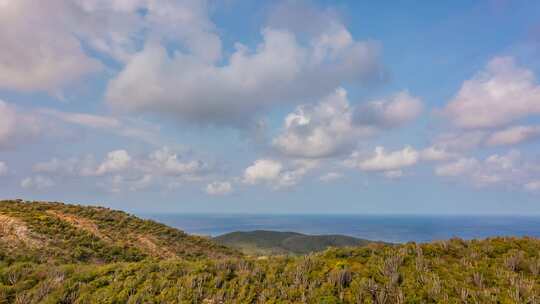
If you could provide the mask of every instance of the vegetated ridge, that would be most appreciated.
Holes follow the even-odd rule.
[[[138,261],[147,258],[182,258],[186,259],[217,258],[228,256],[238,256],[239,252],[217,244],[206,238],[188,235],[180,230],[149,220],[143,220],[124,212],[101,207],[88,207],[58,203],[17,201],[0,201],[0,255],[5,259],[26,259],[41,262],[52,260],[68,263],[77,262],[91,262],[102,263],[120,261]]]
[[[411,243],[391,246],[375,243],[360,247],[332,248],[321,252],[300,256],[281,255],[262,258],[245,256],[231,249],[215,244],[209,239],[190,236],[180,231],[152,221],[142,220],[123,212],[97,207],[86,207],[43,202],[0,201],[0,303],[190,303],[207,304],[230,303],[325,303],[329,304],[354,303],[388,304],[419,303],[540,303],[540,240],[533,238],[512,238],[504,237],[466,241],[458,239],[421,244]]]

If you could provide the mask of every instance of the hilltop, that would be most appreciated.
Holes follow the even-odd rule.
[[[0,201],[0,303],[192,303],[207,304],[230,303],[318,303],[334,304],[355,303],[387,304],[420,303],[538,303],[540,299],[540,240],[533,238],[496,238],[466,241],[458,239],[421,244],[411,243],[391,246],[379,243],[371,243],[361,247],[331,248],[321,252],[298,256],[279,255],[263,258],[244,256],[234,250],[216,244],[210,239],[187,235],[181,231],[152,221],[142,220],[123,212],[100,207],[87,207],[54,203],[13,201]],[[303,235],[288,233],[293,239]],[[281,235],[272,241],[282,239]]]
[[[52,260],[66,263],[77,262],[97,262],[101,263],[123,261],[138,261],[148,258],[168,259],[173,258],[193,259],[238,256],[238,252],[217,244],[206,238],[189,235],[177,229],[149,220],[144,220],[123,212],[101,207],[70,205],[61,203],[35,202],[27,202],[19,200],[0,201],[0,258],[5,259],[24,259],[42,262]]]
[[[309,254],[307,253],[322,251],[331,247],[344,247],[363,246],[376,242],[343,235],[309,235],[293,232],[285,232],[273,231],[258,230],[246,232],[233,232],[221,235],[214,238],[217,243],[233,248],[237,249],[247,254],[260,255],[293,254]]]

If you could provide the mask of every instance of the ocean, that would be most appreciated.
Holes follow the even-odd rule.
[[[407,215],[264,215],[222,214],[138,214],[144,218],[150,218],[192,234],[215,236],[234,231],[270,230],[283,231],[291,231],[309,234],[342,234],[372,240],[400,243],[412,241],[423,242],[448,239],[454,237],[466,239],[473,239],[500,236],[525,236],[540,237],[540,216],[433,216],[423,215],[419,216]]]

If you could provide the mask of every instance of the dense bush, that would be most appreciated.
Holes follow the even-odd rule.
[[[126,261],[139,261],[149,257],[160,258],[176,258],[195,259],[208,257],[215,258],[240,255],[235,251],[215,243],[205,238],[188,235],[181,231],[150,220],[143,220],[123,212],[100,207],[88,207],[58,203],[12,201],[0,201],[0,231],[7,230],[0,237],[0,256],[5,260],[44,262],[52,260],[63,263],[84,262],[104,263]]]
[[[23,262],[3,263],[0,267],[0,303],[145,303],[430,303],[539,303],[540,279],[538,271],[540,263],[540,241],[532,239],[495,238],[486,240],[465,242],[458,240],[419,245],[414,243],[393,247],[379,245],[365,248],[331,249],[322,253],[299,257],[274,257],[266,259],[233,258],[190,261],[177,259],[114,263],[101,265],[93,264],[52,265]]]
[[[45,216],[41,221],[47,224],[39,231],[48,233],[52,231],[59,233],[58,240],[49,240],[55,247],[72,246],[77,239],[81,242],[79,251],[67,258],[45,252],[43,256],[38,252],[20,253],[21,248],[9,247],[10,254],[0,254],[0,303],[277,303],[389,303],[540,303],[540,240],[531,238],[498,238],[468,241],[455,239],[424,244],[411,243],[395,246],[372,244],[365,247],[330,249],[320,253],[296,257],[278,256],[266,258],[253,258],[236,255],[201,255],[200,259],[193,256],[165,258],[127,254],[123,248],[113,255],[106,241],[92,234],[86,235]],[[100,219],[100,231],[109,225],[115,229],[125,229],[122,224],[133,229],[170,236],[177,235],[165,227],[139,220],[143,228],[137,227],[128,215],[112,212],[113,221]],[[89,213],[100,211],[85,210],[87,218],[97,219]],[[35,211],[31,217],[40,217]],[[34,220],[28,220],[31,227]]]

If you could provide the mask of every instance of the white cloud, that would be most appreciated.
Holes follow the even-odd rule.
[[[31,170],[36,173],[55,175],[62,176],[92,176],[96,175],[97,167],[95,159],[92,155],[88,155],[81,158],[75,158],[75,157],[63,160],[57,158],[53,158],[49,161],[36,163]]]
[[[56,158],[51,159],[50,161],[38,163],[33,166],[33,171],[37,173],[54,174],[58,174],[66,176],[97,176],[104,175],[126,171],[134,171],[149,174],[163,176],[180,176],[197,175],[202,174],[209,170],[209,165],[200,160],[180,161],[178,154],[172,151],[167,147],[163,147],[150,153],[147,157],[132,158],[126,150],[121,149],[108,152],[106,156],[101,162],[97,163],[92,155],[88,155],[81,158],[71,158],[63,160]]]
[[[1,162],[0,160],[0,177],[7,175],[9,171],[8,168],[7,164],[5,162]]]
[[[486,143],[488,146],[492,146],[513,145],[535,139],[540,137],[540,126],[513,126],[493,133],[487,138]]]
[[[457,157],[457,154],[450,152],[449,152],[442,148],[440,148],[436,146],[430,146],[420,151],[420,157],[422,160],[429,161],[444,161]]]
[[[420,155],[414,148],[407,146],[400,150],[388,152],[385,151],[384,147],[378,146],[372,154],[368,155],[362,155],[357,152],[353,153],[349,159],[345,163],[349,166],[358,168],[365,171],[392,171],[411,166],[415,164],[419,161]]]
[[[446,133],[441,134],[434,139],[433,146],[446,151],[452,153],[467,151],[477,148],[482,145],[485,140],[486,136],[486,132],[474,130],[475,131],[470,131]]]
[[[0,149],[5,148],[14,147],[18,144],[32,139],[38,136],[41,132],[43,127],[41,122],[36,115],[23,113],[14,106],[0,99]]]
[[[252,165],[245,169],[244,176],[244,182],[250,184],[256,184],[262,182],[266,182],[273,181],[278,179],[281,173],[283,168],[283,164],[279,161],[268,159],[260,159],[255,161]]]
[[[371,125],[383,128],[399,127],[417,118],[421,114],[423,107],[422,103],[419,98],[411,96],[407,91],[403,91],[385,99],[373,101],[365,105],[356,107],[354,118],[355,123],[362,125]]]
[[[373,132],[373,128],[354,126],[352,122],[352,110],[347,99],[347,95],[344,89],[340,88],[313,107],[305,105],[298,107],[295,112],[286,115],[283,131],[280,135],[273,140],[273,145],[283,153],[290,156],[309,157],[323,157],[330,156],[341,153],[353,147],[357,139]]]
[[[520,152],[513,150],[503,155],[495,154],[491,155],[482,160],[478,160],[474,158],[462,158],[453,162],[435,167],[435,175],[453,178],[462,182],[468,183],[476,187],[494,186],[498,186],[506,188],[521,189],[525,185],[534,180],[538,173],[534,171],[534,166],[524,160]]]
[[[55,185],[54,181],[50,178],[38,175],[38,176],[24,178],[21,182],[21,187],[27,189],[41,190],[52,187]]]
[[[233,188],[230,182],[213,182],[209,184],[208,184],[205,189],[207,194],[217,196],[221,196],[226,195],[232,192]]]
[[[74,113],[64,112],[53,110],[47,109],[43,109],[39,112],[42,114],[51,116],[54,118],[62,120],[68,123],[75,124],[91,128],[97,128],[112,129],[120,127],[121,123],[118,119],[111,117],[97,115],[84,113]]]
[[[497,57],[490,61],[485,69],[469,80],[465,81],[454,99],[444,108],[443,113],[457,126],[463,128],[489,128],[507,125],[513,121],[527,116],[540,114],[540,88],[532,71],[516,65],[512,57]]]
[[[60,130],[67,129],[71,129],[74,125],[89,129],[94,129],[109,133],[142,141],[159,146],[159,138],[158,134],[159,128],[155,125],[137,119],[123,118],[119,118],[111,116],[71,112],[64,112],[51,109],[43,109],[32,111],[33,115],[42,120],[51,121],[56,123],[49,127],[53,127]],[[68,124],[69,126],[62,124],[62,122]]]
[[[420,101],[404,92],[399,93],[387,100],[370,102],[366,106],[352,107],[348,100],[346,91],[342,88],[338,88],[335,92],[323,99],[316,105],[301,105],[293,112],[286,116],[282,132],[273,141],[273,145],[281,152],[286,155],[296,157],[315,158],[328,157],[350,152],[361,138],[371,135],[380,129],[399,126],[415,118],[420,113],[421,105]]]
[[[435,169],[435,174],[439,176],[461,176],[469,172],[478,166],[478,161],[473,158],[461,158],[453,162],[437,166]]]
[[[438,135],[434,140],[430,149],[435,149],[446,152],[446,156],[451,157],[464,152],[473,150],[481,147],[508,146],[530,141],[540,137],[540,126],[513,126],[500,130],[491,132],[480,130],[470,130],[445,133]],[[426,157],[435,156],[434,151],[424,150]]]
[[[64,112],[48,109],[41,109],[35,113],[41,115],[42,119],[54,119],[73,125],[77,125],[87,129],[95,129],[100,131],[134,139],[145,141],[145,142],[157,145],[159,144],[159,128],[156,126],[140,120],[127,118],[120,118],[109,116],[84,113]]]
[[[76,35],[71,32],[77,21],[70,19],[79,12],[75,9],[71,9],[68,1],[38,2],[27,0],[5,0],[0,3],[0,40],[2,44],[0,51],[0,88],[4,88],[27,91],[32,90],[53,90],[85,75],[100,70],[101,65],[98,61],[88,57],[84,52]]]
[[[296,185],[305,175],[308,171],[316,167],[319,163],[312,161],[294,161],[286,165],[279,161],[270,159],[260,159],[255,161],[252,165],[246,168],[243,175],[243,183],[254,185],[257,184],[265,184],[270,185],[275,189],[287,188]]]
[[[115,150],[107,153],[103,160],[97,162],[93,155],[63,159],[54,158],[45,162],[36,163],[33,167],[33,172],[39,174],[53,177],[57,176],[65,178],[72,177],[90,179],[98,185],[109,192],[136,191],[147,188],[153,185],[161,186],[178,185],[184,182],[193,182],[202,181],[213,174],[212,169],[207,163],[200,160],[191,160],[181,161],[178,154],[166,147],[150,152],[147,156],[132,157],[126,150]]]
[[[130,165],[132,160],[130,155],[124,150],[116,150],[108,153],[106,159],[100,164],[96,170],[96,175],[102,175],[122,171],[127,169]]]
[[[86,75],[103,69],[103,64],[90,54],[98,53],[121,63],[126,62],[141,49],[141,44],[148,39],[161,40],[177,44],[190,53],[197,54],[197,58],[206,61],[218,60],[221,52],[221,41],[215,33],[215,27],[209,19],[206,1],[190,0],[165,0],[161,1],[147,0],[135,0],[131,1],[117,0],[108,1],[96,0],[57,0],[45,3],[28,0],[3,0],[0,4],[0,40],[2,44],[0,51],[0,87],[18,90],[36,90],[55,91]],[[93,52],[85,52],[88,48]]]
[[[119,75],[109,83],[106,96],[108,103],[116,108],[134,111],[159,113],[175,117],[180,120],[206,124],[222,124],[236,126],[243,126],[253,122],[255,114],[265,108],[278,104],[297,102],[318,98],[344,83],[364,84],[369,79],[380,78],[380,71],[377,46],[370,42],[356,41],[342,24],[336,21],[334,25],[323,32],[313,34],[308,43],[302,43],[294,33],[286,29],[267,27],[261,31],[262,41],[254,50],[239,43],[235,44],[236,50],[220,64],[201,59],[196,55],[179,51],[170,54],[165,47],[152,43],[147,43],[142,51],[133,56]]]
[[[40,139],[58,139],[62,140],[75,138],[84,131],[93,129],[123,137],[134,139],[155,145],[160,145],[162,140],[158,135],[159,128],[157,126],[138,119],[124,118],[118,118],[110,116],[81,113],[65,112],[44,108],[21,108],[0,99],[0,149],[13,148]],[[82,129],[73,127],[79,125]]]
[[[181,162],[178,157],[178,154],[172,151],[168,147],[164,147],[149,154],[149,160],[142,165],[145,171],[155,174],[157,172],[163,175],[177,176],[184,175],[197,175],[209,170],[209,165],[200,160],[196,160]]]
[[[95,50],[109,55],[121,61],[128,61],[130,56],[139,51],[141,42],[147,39],[161,39],[178,43],[190,53],[195,54],[203,60],[213,61],[219,59],[221,48],[221,42],[215,32],[215,25],[209,20],[207,1],[191,0],[133,0],[129,1],[121,0],[106,1],[100,0],[76,0],[88,16],[86,26],[81,29],[81,34]]]
[[[343,178],[343,174],[342,173],[334,172],[329,172],[319,177],[320,180],[324,182],[330,182]]]
[[[124,171],[133,168],[132,159],[126,150],[115,150],[107,153],[104,159],[99,164],[91,154],[80,158],[74,157],[62,160],[63,159],[54,158],[48,161],[36,163],[32,168],[33,172],[37,173],[64,176],[64,177],[71,176],[87,177],[92,176],[101,176]]]

